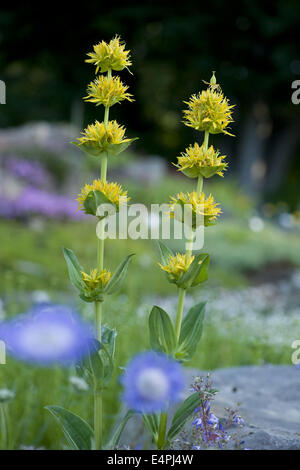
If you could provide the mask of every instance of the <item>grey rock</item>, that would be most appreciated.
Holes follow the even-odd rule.
[[[265,365],[263,366],[248,366],[216,370],[211,373],[214,385],[219,391],[213,404],[214,413],[220,417],[224,416],[224,407],[236,408],[237,403],[240,403],[240,413],[246,423],[240,433],[245,442],[244,447],[254,449],[300,449],[300,369],[293,366],[285,366]],[[190,383],[194,375],[199,375],[199,371],[189,370],[187,373]]]
[[[245,441],[243,447],[255,450],[300,450],[300,369],[292,366],[263,365],[265,366],[246,366],[214,370],[211,374],[213,386],[219,390],[212,405],[212,411],[220,418],[225,416],[224,407],[235,409],[240,402],[239,412],[245,421],[245,427],[238,429],[238,435]],[[140,416],[135,416],[130,420],[122,437],[122,444],[127,445],[134,448],[142,444],[144,448],[151,448],[151,443],[145,430]],[[207,373],[193,369],[186,369],[187,385],[192,383],[194,377]]]

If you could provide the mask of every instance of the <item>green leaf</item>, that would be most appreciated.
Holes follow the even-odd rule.
[[[107,148],[107,152],[111,155],[115,156],[119,154],[125,150],[132,142],[138,139],[139,138],[134,138],[130,139],[126,139],[122,142],[118,144],[108,144]]]
[[[91,450],[92,447],[93,431],[89,424],[79,416],[64,408],[60,406],[46,406],[45,408],[51,413],[60,425],[62,429],[67,440],[74,450]]]
[[[143,420],[148,431],[153,437],[153,438],[155,441],[158,435],[159,425],[159,423],[158,418],[156,414],[152,413],[154,414],[143,414]]]
[[[97,210],[99,206],[103,204],[107,204],[112,205],[112,203],[104,194],[97,190],[93,190],[88,193],[88,194],[85,199],[84,204],[84,209],[85,213],[92,215],[97,216]],[[104,216],[100,217],[98,216],[100,220],[104,218],[106,217]]]
[[[150,312],[149,321],[150,342],[152,349],[163,352],[167,354],[171,354],[174,350],[176,346],[176,339],[174,330],[173,325],[169,316],[164,310],[157,306],[154,306]]]
[[[190,309],[184,318],[181,327],[179,342],[178,352],[176,352],[176,357],[185,360],[190,360],[194,354],[201,338],[202,334],[204,317],[205,315],[205,308],[206,302],[201,302]]]
[[[117,333],[116,329],[110,329],[107,325],[103,325],[101,329],[101,342],[105,344],[112,359],[114,358],[115,348],[115,339],[117,335]]]
[[[132,142],[139,138],[133,138],[131,139],[124,139],[124,141],[120,143],[116,144],[111,143],[107,143],[101,148],[96,144],[92,144],[87,142],[83,144],[75,141],[70,142],[80,148],[84,152],[89,155],[95,157],[99,157],[109,154],[115,156],[119,154],[125,150]]]
[[[114,273],[109,282],[106,286],[104,290],[104,293],[111,294],[115,293],[121,286],[126,276],[127,270],[132,257],[135,254],[130,254],[132,255],[127,256],[123,262],[118,266]]]
[[[101,148],[100,149],[98,145],[94,145],[87,143],[81,144],[78,142],[74,141],[70,142],[75,145],[88,155],[95,157],[100,157],[107,154],[106,149]]]
[[[72,250],[65,248],[63,248],[63,254],[66,261],[70,279],[71,283],[81,292],[85,289],[85,284],[82,278],[81,270],[82,272],[84,268],[80,265],[76,256]]]
[[[174,256],[174,254],[170,248],[166,246],[163,242],[159,241],[158,242],[158,243],[161,259],[163,265],[164,265],[168,264],[169,260],[169,256]]]
[[[183,274],[177,283],[178,287],[186,289],[197,285],[207,280],[208,278],[209,254],[202,253],[197,255],[191,264],[187,272]]]
[[[114,367],[113,359],[114,359],[116,331],[111,329],[104,325],[102,328],[102,338],[101,342],[95,339],[90,339],[89,344],[89,350],[86,356],[76,364],[76,372],[93,386],[96,384],[100,390],[105,385],[107,385],[113,373]]]
[[[112,437],[106,447],[110,449],[115,448],[118,444],[123,431],[128,421],[135,413],[133,410],[128,410],[127,412],[114,432]]]
[[[182,429],[187,421],[193,414],[196,407],[200,404],[201,400],[199,394],[195,392],[185,400],[181,406],[179,407],[174,416],[170,427],[167,436],[167,440],[169,444]]]

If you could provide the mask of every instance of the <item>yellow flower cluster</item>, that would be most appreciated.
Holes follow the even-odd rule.
[[[167,264],[165,265],[158,263],[160,267],[163,271],[167,272],[169,276],[171,281],[178,281],[182,274],[186,272],[189,268],[194,259],[194,256],[191,256],[189,259],[186,254],[175,253],[177,254],[175,256],[169,255],[169,259]]]
[[[127,203],[130,199],[127,195],[127,191],[123,191],[122,187],[118,184],[113,182],[109,182],[103,181],[99,179],[95,179],[91,185],[87,184],[82,188],[81,192],[78,196],[77,200],[79,205],[78,204],[78,209],[84,209],[84,204],[87,198],[91,191],[98,191],[111,203],[115,205],[117,209],[123,204]]]
[[[219,203],[215,203],[214,199],[212,195],[209,195],[206,199],[203,191],[199,196],[195,190],[194,192],[189,193],[185,193],[181,192],[175,197],[171,197],[170,204],[171,213],[171,217],[177,217],[176,208],[176,204],[180,205],[182,210],[186,204],[190,207],[193,216],[202,216],[204,220],[204,226],[213,225],[216,219],[220,214],[222,210],[218,207]],[[180,221],[184,223],[184,214],[181,210]],[[194,218],[192,222],[194,223]]]
[[[92,269],[89,274],[86,273],[82,271],[81,272],[83,280],[90,291],[92,291],[96,289],[102,289],[107,285],[110,280],[113,274],[105,269],[102,269],[99,273],[97,269],[96,267],[96,269]]]
[[[176,166],[182,173],[191,178],[195,178],[201,176],[207,178],[209,178],[215,174],[223,176],[223,171],[227,168],[227,163],[223,161],[226,156],[220,156],[219,152],[215,150],[213,146],[207,148],[204,144],[200,146],[196,143],[188,147],[185,152],[181,153],[181,157],[177,157],[178,163]]]
[[[96,156],[108,151],[108,149],[113,151],[113,146],[118,146],[128,144],[135,139],[130,139],[124,138],[126,129],[122,126],[117,123],[118,122],[114,120],[108,122],[106,127],[103,122],[95,121],[95,123],[87,126],[87,128],[82,133],[83,137],[78,138],[79,146],[83,148],[86,152]]]
[[[109,69],[119,71],[130,66],[131,65],[130,56],[130,52],[125,50],[125,45],[120,42],[120,36],[116,36],[108,43],[102,41],[93,47],[93,52],[87,54],[90,58],[85,60],[88,63],[93,63],[96,67],[96,75],[100,69],[100,73],[106,73]]]
[[[96,106],[103,105],[106,107],[110,107],[124,100],[134,101],[131,94],[126,92],[129,87],[124,85],[118,76],[110,77],[101,75],[90,83],[87,90],[88,95],[83,99],[96,104]]]
[[[197,130],[202,131],[207,131],[212,134],[224,133],[225,134],[232,135],[226,129],[231,122],[233,122],[232,115],[232,111],[233,105],[229,105],[227,98],[225,98],[221,90],[213,84],[208,89],[201,92],[201,93],[192,95],[189,101],[184,103],[188,105],[188,109],[184,111],[184,124]]]

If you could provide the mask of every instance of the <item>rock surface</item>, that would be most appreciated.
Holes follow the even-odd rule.
[[[224,416],[224,407],[235,408],[237,403],[241,403],[240,413],[246,422],[241,434],[245,441],[245,448],[266,450],[289,449],[300,449],[300,369],[293,366],[283,366],[265,365],[263,366],[248,366],[215,370],[211,375],[214,385],[219,391],[214,402],[213,408],[217,416]],[[190,370],[187,375],[191,382],[193,376],[197,375],[197,371]]]
[[[240,434],[245,441],[244,447],[256,450],[277,450],[281,449],[300,450],[300,369],[293,366],[285,366],[265,365],[263,366],[248,366],[216,370],[211,373],[213,384],[219,391],[212,405],[212,411],[220,418],[225,415],[224,411],[225,407],[235,408],[240,403],[240,413],[246,422]],[[143,441],[143,447],[148,448],[147,436],[143,437],[143,426],[140,417],[134,417],[128,424],[123,436],[123,443],[128,445],[132,448],[139,446]],[[194,376],[206,374],[193,369],[187,369],[187,384],[192,383]]]

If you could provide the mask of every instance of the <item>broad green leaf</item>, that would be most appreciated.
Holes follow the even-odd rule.
[[[174,350],[176,346],[176,340],[173,325],[169,316],[164,310],[157,306],[154,306],[150,312],[149,321],[150,342],[152,349],[163,352],[167,354],[171,354]]]
[[[133,410],[128,410],[127,412],[114,432],[112,437],[107,446],[105,446],[109,449],[114,449],[118,444],[121,436],[126,425],[128,421],[135,413]]]
[[[84,204],[84,209],[86,213],[92,215],[96,216],[98,207],[102,204],[109,204],[111,207],[112,203],[111,202],[104,194],[97,190],[93,190],[88,193],[88,194],[85,199]],[[104,216],[100,217],[98,216],[99,220],[104,218]]]
[[[174,256],[174,254],[170,248],[166,246],[163,242],[159,241],[158,242],[158,243],[161,259],[163,265],[164,265],[168,264],[169,260],[169,256]]]
[[[158,418],[156,414],[143,414],[143,420],[149,433],[152,435],[155,441],[158,435],[159,423]]]
[[[88,143],[81,144],[75,141],[70,142],[80,148],[84,152],[89,155],[95,157],[100,157],[109,154],[115,156],[119,154],[125,150],[132,142],[139,138],[133,138],[131,139],[124,139],[123,142],[116,144],[108,143],[101,148],[96,144],[95,145]]]
[[[132,255],[127,256],[123,262],[118,266],[106,287],[105,286],[104,293],[111,294],[116,292],[121,286],[126,276],[127,270],[132,257],[135,254],[130,254]]]
[[[107,152],[111,155],[115,156],[119,154],[128,148],[129,145],[134,141],[138,139],[139,138],[133,138],[131,139],[126,139],[122,142],[118,144],[108,144],[107,148]]]
[[[75,145],[88,155],[95,157],[101,157],[102,155],[106,155],[107,153],[106,149],[101,148],[100,149],[98,145],[93,145],[88,143],[80,144],[79,142],[73,141],[74,142],[70,142]]]
[[[177,283],[178,286],[186,289],[190,287],[198,285],[198,284],[207,280],[208,276],[209,255],[204,253],[196,255],[187,272],[183,274],[179,281]]]
[[[73,449],[78,450],[91,450],[92,447],[93,431],[89,424],[79,416],[64,408],[60,406],[46,406],[45,408],[51,413],[60,425],[63,431],[66,438]]]
[[[117,333],[116,329],[110,329],[107,325],[103,325],[101,331],[102,329],[102,337],[101,341],[106,345],[109,353],[113,360],[114,357],[115,349],[115,339],[117,335]]]
[[[169,444],[182,429],[187,421],[193,414],[196,407],[200,404],[201,400],[199,394],[195,392],[185,400],[181,406],[179,407],[174,416],[171,425],[167,434],[167,440]]]
[[[84,363],[89,370],[91,375],[96,382],[101,385],[102,382],[104,377],[104,366],[102,360],[100,356],[99,351],[101,347],[101,343],[97,340],[93,340],[93,342],[91,342],[91,348],[90,346],[89,354],[85,357],[84,362]]]
[[[187,313],[183,320],[181,327],[178,351],[175,356],[184,360],[190,360],[195,352],[202,335],[204,317],[205,315],[205,302],[201,302],[190,309]]]
[[[66,261],[70,279],[71,283],[79,290],[81,291],[85,289],[85,284],[82,278],[81,271],[83,271],[83,269],[81,265],[80,265],[76,256],[72,250],[65,248],[63,248],[63,254]]]

